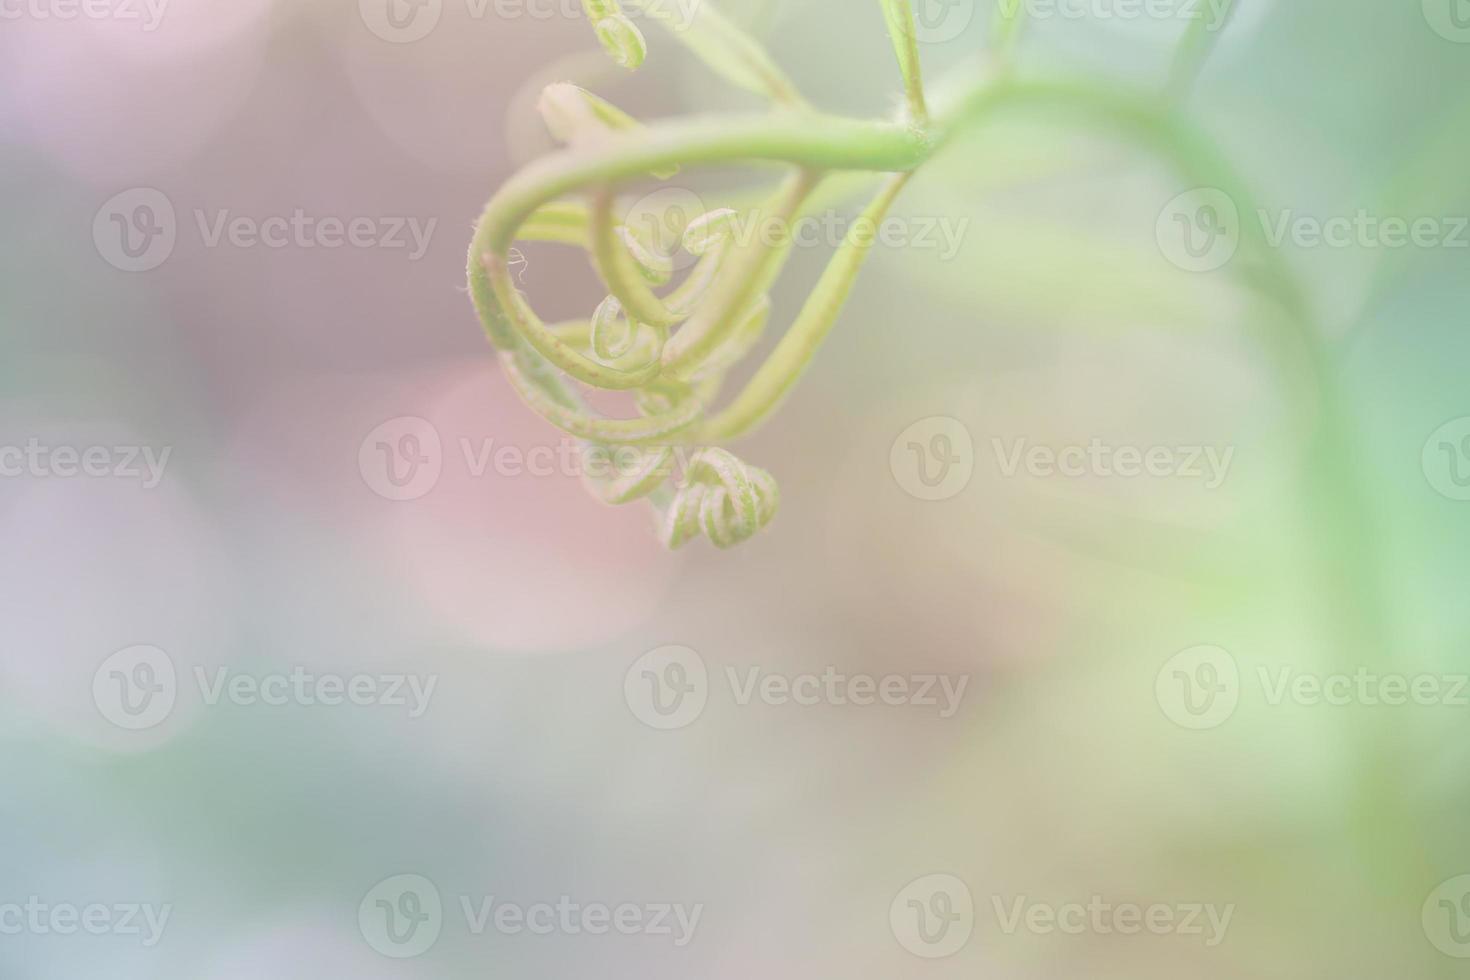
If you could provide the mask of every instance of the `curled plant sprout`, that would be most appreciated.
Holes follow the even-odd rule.
[[[883,219],[910,177],[962,126],[1007,104],[1050,104],[1104,118],[1127,137],[1162,151],[1182,170],[1223,188],[1238,186],[1177,124],[1166,98],[1099,95],[1091,86],[1015,82],[1006,69],[1021,28],[1021,5],[998,3],[991,51],[983,64],[935,93],[925,93],[911,0],[879,0],[873,23],[887,23],[903,82],[904,104],[893,118],[866,120],[830,116],[813,110],[760,44],[704,1],[685,22],[661,0],[583,0],[596,37],[618,65],[635,70],[647,54],[646,40],[623,6],[670,31],[719,76],[770,101],[770,111],[754,115],[694,116],[645,125],[596,95],[564,82],[547,87],[538,105],[548,129],[566,148],[523,169],[495,193],[478,225],[469,256],[470,292],[482,322],[518,395],[550,423],[580,440],[588,461],[616,461],[587,482],[597,498],[613,504],[649,501],[665,544],[674,549],[701,534],[723,549],[751,538],[773,518],[780,497],[772,475],[739,459],[723,446],[767,420],[801,377],[838,317]],[[836,251],[788,330],[743,387],[719,407],[726,374],[757,345],[770,318],[769,292],[792,248],[790,235],[745,242],[736,228],[756,222],[787,229],[825,178],[854,171],[880,177],[879,189]],[[677,245],[696,260],[678,283],[671,248],[620,211],[618,190],[630,181],[670,177],[683,167],[777,163],[787,172],[756,207],[656,216],[655,225],[679,232]],[[567,244],[585,249],[608,293],[587,320],[549,325],[539,317],[510,274],[517,241]],[[630,393],[637,415],[611,418],[588,405],[579,386]],[[1180,75],[1202,62],[1205,38],[1190,36]]]

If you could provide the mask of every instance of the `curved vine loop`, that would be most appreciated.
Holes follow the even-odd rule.
[[[589,489],[610,505],[647,499],[654,507],[665,543],[675,548],[701,533],[722,548],[747,540],[772,520],[780,497],[773,477],[720,447],[769,418],[798,381],[832,328],[877,237],[877,228],[912,174],[968,116],[1025,88],[1005,76],[1023,21],[1013,12],[998,18],[991,65],[967,91],[926,97],[911,0],[879,0],[904,82],[905,104],[893,119],[868,121],[826,116],[813,110],[762,47],[705,0],[687,5],[660,0],[582,0],[594,34],[617,64],[635,70],[647,56],[646,40],[629,12],[667,29],[717,75],[770,101],[771,111],[750,116],[694,117],[644,125],[606,100],[567,82],[548,85],[537,104],[549,131],[567,148],[531,164],[504,184],[488,203],[471,245],[468,271],[472,301],[518,395],[548,422],[582,441]],[[790,230],[829,173],[889,175],[837,249],[791,326],[741,389],[721,409],[714,406],[729,373],[757,347],[771,315],[770,293],[796,241]],[[631,181],[669,178],[683,167],[776,163],[786,170],[785,179],[759,203],[715,208],[690,219],[665,213],[657,225],[679,232],[673,244],[636,228],[618,191]],[[606,288],[606,296],[587,319],[554,325],[543,322],[508,270],[518,243],[545,242],[582,248]],[[612,418],[588,405],[581,387],[630,393],[636,415]],[[1208,40],[1194,38],[1186,66],[1196,68]],[[694,260],[680,281],[674,282],[680,249]],[[756,227],[781,229],[780,235],[749,234]]]
[[[727,119],[697,118],[646,126],[601,97],[569,83],[550,84],[536,104],[548,129],[567,149],[533,164],[504,185],[487,206],[470,249],[470,293],[488,336],[499,351],[505,374],[521,399],[553,425],[581,441],[584,481],[597,499],[616,505],[648,501],[664,544],[674,549],[701,535],[723,549],[747,541],[773,520],[780,498],[774,477],[715,444],[723,436],[706,423],[728,373],[756,347],[771,317],[770,290],[791,252],[790,226],[826,173],[835,171],[908,172],[925,158],[927,138],[909,119],[870,122],[821,116],[812,110],[762,47],[707,3],[673,9],[659,0],[582,0],[594,33],[616,64],[635,70],[646,58],[646,40],[628,10],[668,29],[720,76],[771,101],[773,113]],[[678,233],[672,246],[638,230],[617,193],[630,180],[670,178],[683,167],[771,162],[786,166],[790,174],[763,203],[717,207],[686,220],[666,213],[658,223]],[[508,271],[518,243],[544,242],[583,248],[608,293],[589,317],[557,325],[544,322]],[[614,418],[594,409],[583,396],[582,387],[630,393],[636,415]],[[850,279],[871,241],[844,243],[832,266]],[[841,301],[799,319],[792,333],[826,333]],[[690,258],[688,271],[675,282],[680,249]],[[781,229],[780,236],[748,234],[756,226]],[[769,364],[758,377],[792,370]]]

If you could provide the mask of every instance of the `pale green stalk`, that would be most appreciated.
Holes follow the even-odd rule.
[[[1222,0],[1220,21],[1212,25],[1205,16],[1199,16],[1189,23],[1177,48],[1170,74],[1168,90],[1174,97],[1182,100],[1188,93],[1233,15],[1238,0]]]
[[[890,178],[878,196],[862,214],[816,285],[796,320],[767,360],[748,384],[726,409],[703,425],[697,434],[700,441],[721,442],[745,434],[770,416],[808,368],[816,352],[834,325],[850,293],[859,271],[876,240],[878,226],[909,178],[906,173]]]
[[[997,0],[996,8],[991,27],[991,48],[1002,61],[1009,62],[1027,23],[1028,11],[1024,0]]]
[[[905,94],[911,120],[921,125],[928,121],[928,112],[925,97],[916,25],[910,0],[880,0],[905,84]]]

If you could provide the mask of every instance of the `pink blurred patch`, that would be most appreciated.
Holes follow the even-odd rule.
[[[331,529],[349,534],[355,563],[363,549],[383,553],[386,562],[374,571],[400,579],[432,613],[436,625],[468,641],[525,653],[562,650],[606,642],[650,618],[665,595],[681,560],[658,545],[645,504],[614,508],[593,501],[581,484],[575,467],[562,464],[573,444],[518,401],[489,355],[413,375],[316,377],[272,396],[243,432],[234,468],[254,475],[258,490],[289,509],[330,515]],[[395,489],[384,475],[390,460],[397,475],[414,479]],[[408,452],[433,458],[422,472],[410,467]],[[402,456],[397,454],[405,434],[415,437]]]

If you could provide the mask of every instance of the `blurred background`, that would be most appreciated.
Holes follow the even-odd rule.
[[[660,549],[643,508],[605,509],[583,491],[560,436],[508,390],[464,293],[464,247],[486,198],[519,167],[553,147],[532,107],[544,83],[574,79],[643,118],[755,108],[651,24],[649,64],[634,76],[610,67],[573,1],[0,0],[0,783],[0,978],[896,977],[1461,977],[1470,970],[1466,548],[1470,543],[1470,231],[1470,6],[1462,0],[1243,0],[1183,111],[1232,160],[1257,199],[1231,218],[1141,150],[1079,120],[1010,113],[966,133],[914,179],[895,209],[902,235],[876,249],[832,338],[779,416],[739,449],[782,483],[782,510],[768,531],[735,551]],[[889,112],[901,87],[877,3],[725,1],[821,108],[866,117]],[[1038,3],[1017,55],[1021,74],[1159,90],[1185,22],[1211,4]],[[1287,372],[1213,235],[1230,222],[1260,222],[1312,305],[1330,379]],[[925,0],[919,17],[927,72],[960,71],[987,44],[990,0]],[[516,274],[548,318],[588,314],[602,293],[575,251],[536,246]],[[831,250],[800,246],[776,291],[770,343],[796,312]],[[754,171],[677,178],[693,194],[770,180]],[[862,203],[839,187],[820,207],[840,221]],[[1312,447],[1323,429],[1343,434],[1330,460]],[[953,231],[952,246],[925,247],[924,228]]]

